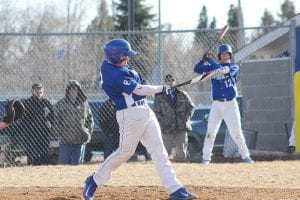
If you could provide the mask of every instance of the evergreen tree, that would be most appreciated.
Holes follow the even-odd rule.
[[[286,21],[292,17],[296,14],[295,11],[295,7],[293,2],[289,0],[285,0],[283,4],[281,6],[281,13],[278,14],[281,20],[281,22],[285,22]]]
[[[282,23],[286,21],[295,15],[295,7],[292,1],[286,0],[285,0],[281,6],[281,13],[278,13],[280,20],[278,21],[275,20],[271,12],[266,9],[265,9],[262,17],[261,18],[261,23],[260,25],[264,27],[276,26],[277,24]],[[265,29],[259,31],[255,34],[255,37],[257,37],[267,33],[268,32],[274,29],[275,28],[263,28]]]
[[[209,28],[211,29],[215,29],[216,27],[216,19],[214,16],[213,19],[210,24]]]
[[[238,13],[239,15],[238,7],[237,7],[232,4],[231,3],[228,13],[227,25],[230,27],[240,27],[239,22],[239,18]],[[230,40],[228,36],[227,38],[226,35],[223,39],[223,43],[227,43],[228,44],[232,47],[233,51],[239,47],[239,43],[240,39],[239,31],[237,30],[233,31],[230,31],[230,38],[235,38]]]
[[[266,9],[265,8],[264,13],[261,19],[261,23],[260,25],[264,27],[267,27],[274,26],[278,23],[274,18],[271,12]],[[264,28],[263,30],[258,32],[258,36],[261,35],[265,34],[273,29],[271,28]]]
[[[154,45],[156,45],[157,41],[156,35],[129,34],[125,34],[120,37],[122,37],[130,42],[132,48],[138,52],[139,56],[133,57],[130,61],[131,65],[139,71],[147,81],[151,81],[153,77],[152,76],[152,72],[154,67],[158,65],[152,62],[157,60],[154,53],[155,49]],[[150,30],[152,29],[151,25],[155,20],[156,15],[150,13],[153,6],[145,6],[145,0],[133,0],[134,6],[134,31],[146,30]],[[114,26],[116,31],[124,31],[129,30],[128,23],[128,12],[129,14],[128,0],[119,0],[119,2],[115,3],[115,7]],[[149,55],[154,55],[152,57]]]
[[[153,6],[146,6],[142,3],[146,0],[133,0],[134,4],[134,11],[135,15],[134,18],[134,29],[137,30],[146,30],[151,28],[151,23],[155,21],[156,14],[150,14],[150,10],[151,10]],[[115,30],[123,31],[128,30],[128,15],[129,11],[128,6],[128,0],[120,0],[120,2],[116,4],[116,9],[117,13],[115,17]]]
[[[265,8],[264,13],[261,19],[261,26],[271,26],[276,25],[276,22],[271,12],[270,12],[266,9]]]
[[[236,7],[232,4],[231,3],[228,13],[228,18],[227,22],[230,27],[239,27],[238,12],[238,8]]]
[[[199,23],[197,27],[197,29],[206,29],[207,27],[208,21],[207,10],[205,5],[204,5],[201,10],[199,18]]]
[[[197,27],[198,31],[195,34],[194,42],[193,47],[194,45],[195,52],[199,52],[199,48],[201,48],[200,52],[201,51],[207,51],[207,50],[210,46],[215,38],[214,33],[213,35],[211,31],[205,31],[205,29],[215,29],[216,25],[216,19],[214,16],[212,22],[209,24],[209,20],[207,14],[207,9],[205,5],[204,5],[201,10],[199,17],[199,22]]]
[[[199,23],[197,27],[197,30],[200,30],[207,29],[208,19],[206,6],[204,5],[201,10],[199,17]],[[207,42],[206,38],[208,34],[207,33],[207,32],[197,31],[195,34],[195,41],[196,45],[200,45],[203,46]]]

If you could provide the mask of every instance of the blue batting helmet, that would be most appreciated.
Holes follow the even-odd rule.
[[[137,54],[138,53],[131,49],[131,46],[129,42],[124,39],[114,39],[107,42],[104,48],[104,52],[107,59],[114,64],[118,64],[121,62],[120,57],[124,56],[128,56],[130,57]]]
[[[218,47],[217,51],[218,59],[221,60],[220,55],[222,52],[226,52],[229,53],[231,59],[232,53],[232,49],[230,45],[226,44],[222,44]]]

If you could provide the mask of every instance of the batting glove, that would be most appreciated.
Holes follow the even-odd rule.
[[[224,74],[230,73],[229,72],[230,70],[228,66],[224,66],[219,69],[219,73]]]
[[[229,68],[228,66],[225,66],[221,67],[215,70],[213,77],[217,79],[223,79],[225,74],[229,73]]]
[[[165,85],[164,84],[162,91],[163,94],[166,95],[170,95],[171,94],[171,90],[173,90],[169,87],[171,86]]]
[[[202,59],[203,60],[206,62],[210,60],[211,60],[211,51],[206,52],[203,56]]]

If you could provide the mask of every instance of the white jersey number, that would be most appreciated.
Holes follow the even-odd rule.
[[[233,82],[230,78],[224,81],[226,88],[233,87],[234,86]]]

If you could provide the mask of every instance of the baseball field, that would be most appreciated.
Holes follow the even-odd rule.
[[[228,161],[203,165],[196,163],[172,163],[178,177],[187,188],[199,196],[199,199],[206,200],[238,200],[242,199],[279,200],[293,200],[300,199],[300,159],[293,160],[258,161],[253,164],[249,164]],[[81,194],[85,178],[99,168],[99,164],[88,164],[90,165],[70,166],[51,165],[47,166],[31,166],[0,168],[0,199],[11,200],[69,200],[82,199]],[[168,199],[168,195],[165,191],[155,171],[152,161],[144,162],[129,162],[122,165],[118,170],[113,173],[112,177],[106,185],[97,190],[95,200],[99,199],[112,200],[140,200]]]

